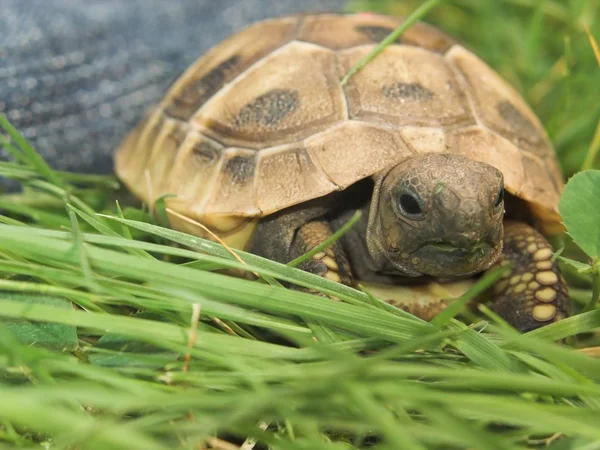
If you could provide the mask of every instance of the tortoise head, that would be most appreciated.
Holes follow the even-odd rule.
[[[413,276],[428,275],[439,277],[453,277],[469,275],[486,269],[498,260],[502,250],[504,205],[503,173],[491,166],[462,156],[450,154],[426,154],[409,158],[377,176],[369,215],[366,240],[369,253],[383,273]]]

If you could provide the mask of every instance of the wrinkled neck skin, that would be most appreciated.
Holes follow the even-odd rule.
[[[444,154],[417,155],[374,176],[374,187],[366,221],[360,223],[363,242],[368,258],[363,262],[370,270],[379,274],[408,277],[430,276],[446,279],[460,278],[480,272],[492,266],[500,257],[502,250],[504,204],[503,199],[503,178],[501,173],[491,166],[456,155]],[[409,204],[403,203],[407,196],[411,197]]]

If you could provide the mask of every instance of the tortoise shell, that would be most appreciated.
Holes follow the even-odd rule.
[[[194,63],[168,90],[164,98],[123,141],[116,155],[116,173],[137,196],[149,203],[166,194],[176,195],[166,200],[169,209],[200,222],[238,247],[243,245],[257,219],[290,206],[339,191],[414,154],[429,152],[457,153],[493,165],[503,172],[507,191],[525,201],[545,232],[558,229],[558,201],[563,181],[553,149],[539,121],[517,92],[478,57],[432,26],[418,22],[343,85],[339,82],[350,69],[403,20],[371,14],[319,14],[299,17],[286,17],[260,22],[226,39]],[[197,229],[171,213],[172,226],[203,235]]]

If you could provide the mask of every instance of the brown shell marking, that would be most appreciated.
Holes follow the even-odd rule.
[[[178,196],[174,199],[169,199],[170,205],[178,211],[188,211],[192,216],[196,216],[204,210],[208,195],[212,192],[216,179],[222,169],[224,148],[221,144],[195,132],[191,131],[188,135],[187,140],[183,143],[171,174],[171,183],[169,190]],[[187,180],[183,184],[181,180]]]
[[[447,53],[446,58],[453,63],[463,77],[468,87],[468,91],[473,101],[473,106],[479,119],[488,127],[512,142],[516,146],[528,151],[534,152],[542,156],[548,153],[550,148],[546,135],[540,122],[522,99],[520,95],[495,72],[478,58],[460,46],[456,46]]]
[[[328,49],[301,42],[294,42],[286,45],[265,58],[228,85],[205,104],[191,120],[193,125],[210,136],[230,146],[260,149],[267,143],[272,146],[296,142],[325,129],[346,117],[345,104],[341,87],[338,81],[341,75],[337,67],[335,54]]]
[[[339,14],[321,14],[306,17],[302,23],[297,36],[298,40],[312,43],[335,50],[341,50],[380,42],[399,25],[402,19],[372,14],[359,14],[346,16],[341,20]],[[443,53],[455,43],[453,39],[436,28],[424,23],[417,23],[404,32],[396,42],[419,47],[435,52]]]
[[[430,90],[426,88],[419,82],[410,83],[402,82],[393,82],[395,83],[383,86],[381,91],[384,96],[392,99],[401,100],[406,100],[423,101],[432,99],[434,97],[434,93]]]
[[[204,210],[205,213],[220,214],[228,214],[231,210],[238,211],[241,215],[248,216],[253,216],[260,215],[261,212],[256,205],[256,200],[254,189],[256,162],[257,151],[231,148],[226,151],[221,170],[215,182],[213,190]]]
[[[184,72],[168,91],[161,105],[167,115],[187,122],[197,110],[226,84],[253,64],[263,58],[277,48],[294,37],[299,18],[289,17],[264,21],[246,28],[242,33],[236,33],[211,49]]]
[[[414,24],[401,38],[363,68],[342,89],[339,80],[352,65],[373,48],[373,44],[401,22],[384,16],[322,14],[297,18],[283,18],[258,23],[222,42],[191,66],[169,90],[162,102],[124,141],[116,155],[116,171],[133,192],[148,202],[165,193],[175,193],[178,197],[167,201],[174,209],[211,225],[221,234],[250,229],[249,218],[263,215],[346,187],[415,153],[444,152],[461,154],[494,165],[504,172],[508,191],[526,200],[534,214],[548,225],[556,224],[558,196],[563,183],[554,153],[540,123],[518,94],[483,62],[436,29],[424,24]],[[153,193],[148,192],[146,172],[150,174]]]
[[[240,109],[234,120],[234,127],[239,128],[246,126],[252,126],[275,127],[287,116],[295,111],[299,107],[298,90],[273,89],[264,94],[260,95]]]
[[[442,57],[421,48],[405,46],[392,46],[370,62],[367,70],[362,70],[353,76],[345,86],[349,112],[351,118],[397,126],[453,126],[474,123],[466,97],[456,82],[454,73]],[[344,71],[348,70],[370,51],[372,46],[364,46],[341,51],[339,58]]]

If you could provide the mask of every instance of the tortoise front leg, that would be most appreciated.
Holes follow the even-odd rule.
[[[552,260],[552,249],[547,240],[536,230],[527,224],[520,222],[507,221],[504,230],[504,247],[502,259],[498,264],[508,264],[512,265],[512,270],[497,282],[491,291],[493,306],[493,310],[520,331],[528,331],[561,319],[569,315],[570,309],[570,304],[566,285],[556,261]]]
[[[354,284],[348,259],[342,246],[338,240],[323,251],[316,254],[310,259],[300,264],[298,268],[321,276],[325,278],[351,286]],[[332,232],[328,223],[324,221],[313,221],[302,226],[297,232],[291,248],[290,257],[293,259],[304,254],[313,249],[331,236]]]
[[[284,264],[293,260],[311,250],[331,236],[332,232],[328,222],[318,217],[319,211],[314,212],[309,209],[279,215],[266,219],[259,223],[255,232],[252,237],[247,249],[250,252]],[[353,286],[353,279],[347,256],[340,242],[338,241],[299,265],[298,268],[334,281]]]

